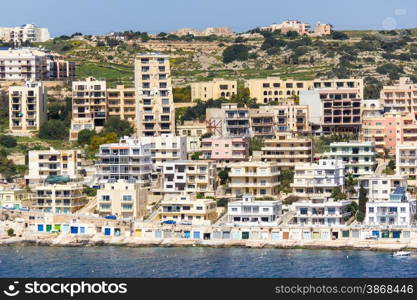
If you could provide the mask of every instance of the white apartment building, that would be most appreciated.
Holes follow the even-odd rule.
[[[365,223],[366,225],[383,226],[408,226],[412,224],[414,216],[416,213],[416,200],[410,200],[405,188],[401,187],[397,187],[395,191],[390,194],[388,200],[378,200],[368,201],[366,204],[366,214]]]
[[[407,142],[403,144],[397,144],[396,151],[396,174],[399,175],[406,176],[410,179],[414,181],[417,179],[417,142]]]
[[[42,82],[26,82],[24,86],[9,86],[9,129],[11,134],[16,135],[31,135],[35,132],[39,131],[40,127],[47,119],[47,91]]]
[[[177,160],[187,160],[187,136],[176,136],[172,134],[163,134],[159,136],[143,136],[138,139],[142,142],[150,145],[151,157],[155,169],[160,170],[164,162],[168,161]]]
[[[368,200],[375,201],[387,201],[390,199],[390,195],[395,191],[397,187],[403,187],[406,191],[408,186],[407,181],[407,177],[402,175],[381,175],[371,174],[373,175],[361,176],[358,179],[358,186],[357,190],[359,191],[360,186],[363,186],[367,193]]]
[[[230,181],[229,187],[231,188],[231,194],[236,197],[244,195],[252,195],[258,197],[274,197],[278,195],[279,177],[280,172],[277,164],[272,162],[254,161],[247,161],[245,162],[239,162],[231,163],[229,175]]]
[[[125,137],[125,138],[120,139],[119,143],[106,144],[100,145],[99,152],[97,155],[96,170],[97,179],[99,183],[112,182],[116,182],[119,180],[126,180],[133,183],[139,183],[143,185],[149,185],[153,168],[151,157],[151,148],[149,144],[140,140]]]
[[[75,183],[69,184],[48,184],[35,186],[32,191],[33,192],[31,197],[32,203],[31,205],[33,209],[40,210],[45,212],[60,213],[73,213],[82,208],[87,202],[86,196],[83,193],[83,185]]]
[[[32,150],[28,152],[28,160],[29,162],[28,173],[25,177],[27,184],[31,185],[35,184],[39,184],[45,181],[48,176],[68,176],[71,181],[78,181],[85,175],[84,166],[85,155],[83,150],[57,150],[52,148],[48,150]]]
[[[339,160],[329,159],[321,159],[317,163],[296,164],[294,171],[294,180],[292,185],[294,194],[301,197],[329,197],[335,188],[339,188],[343,191],[345,180],[345,167],[343,162]]]
[[[195,82],[190,84],[191,88],[191,99],[193,102],[197,100],[206,101],[210,99],[214,99],[214,100],[222,98],[227,99],[231,99],[233,95],[237,95],[237,81],[233,80],[227,80],[219,78],[215,78],[211,81],[201,82]]]
[[[72,115],[70,135],[70,140],[77,140],[78,136],[78,132],[84,129],[94,129],[99,132],[102,129],[107,118],[107,95],[106,81],[99,81],[92,77],[88,77],[85,81],[76,81],[72,83]],[[88,124],[88,126],[84,125]]]
[[[47,60],[47,56],[43,52],[33,49],[25,49],[18,49],[0,50],[0,80],[12,80],[16,81],[20,80],[29,81],[39,81],[48,79]]]
[[[342,160],[345,165],[345,172],[346,174],[350,173],[356,176],[367,175],[372,175],[375,167],[376,167],[375,154],[376,156],[375,145],[373,142],[366,142],[351,141],[347,142],[336,142],[330,144],[330,152],[323,153],[325,154],[323,155],[331,159],[335,159]]]
[[[164,199],[161,202],[157,212],[152,220],[161,222],[168,221],[173,221],[180,224],[199,225],[211,225],[217,218],[216,201],[212,199],[198,199],[195,194],[181,194],[179,195],[165,195]]]
[[[205,160],[176,160],[174,161],[167,161],[162,163],[162,192],[167,193],[197,193],[214,194],[216,186],[216,166],[213,162]]]
[[[144,53],[136,56],[135,63],[135,72],[136,108],[136,127],[138,136],[157,136],[170,133],[175,134],[175,112],[173,104],[172,86],[171,82],[169,56],[159,53]]]
[[[350,212],[348,212],[348,207],[352,201],[347,200],[333,201],[332,199],[320,198],[318,199],[306,200],[298,201],[292,204],[292,208],[295,212],[294,221],[297,225],[306,226],[316,226],[320,225],[327,226],[343,226],[345,223],[345,218],[350,217]]]
[[[111,215],[123,218],[132,218],[136,219],[141,218],[146,215],[147,197],[149,188],[144,186],[141,182],[136,181],[119,179],[120,180],[110,180],[100,185],[100,189],[98,189],[96,198],[97,200],[97,208],[100,215]]]
[[[26,24],[19,27],[0,27],[0,41],[7,42],[11,42],[16,45],[20,45],[26,42],[45,42],[51,38],[49,32],[48,28],[40,28],[33,24]]]
[[[251,226],[272,226],[277,225],[279,219],[282,214],[282,205],[281,201],[256,201],[254,195],[243,195],[242,200],[228,202],[227,217],[227,223],[233,225],[238,225],[242,226],[246,225]]]

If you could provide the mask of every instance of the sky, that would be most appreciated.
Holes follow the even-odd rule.
[[[85,34],[101,34],[117,31],[131,30],[151,33],[168,32],[181,28],[188,27],[200,29],[211,26],[216,27],[226,26],[237,32],[241,32],[258,27],[281,22],[287,19],[298,19],[314,26],[317,21],[333,24],[335,30],[350,29],[392,29],[417,27],[417,1],[413,0],[237,0],[0,0],[0,27],[18,26],[29,23],[48,28],[52,36],[67,35],[77,32]]]

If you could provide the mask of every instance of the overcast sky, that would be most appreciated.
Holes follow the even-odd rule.
[[[28,23],[33,23],[41,27],[48,27],[53,36],[78,32],[85,34],[100,34],[116,31],[132,30],[152,33],[167,32],[186,27],[198,28],[227,26],[238,32],[283,21],[287,19],[298,19],[314,25],[317,21],[333,24],[335,29],[388,29],[417,27],[417,0],[298,0],[294,1],[282,0],[135,0],[2,0],[0,4],[0,27],[7,26],[17,26]]]

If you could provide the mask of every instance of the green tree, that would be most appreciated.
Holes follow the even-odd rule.
[[[253,153],[253,151],[260,151],[263,145],[263,141],[264,142],[261,138],[255,137],[254,137],[250,139],[249,148],[249,154],[252,155]]]
[[[344,40],[349,39],[348,35],[345,34],[345,33],[338,31],[333,31],[330,36],[332,38],[330,39],[339,40]]]
[[[279,177],[280,182],[279,191],[281,191],[285,193],[289,193],[292,191],[291,184],[293,183],[294,179],[294,172],[291,170],[281,170]]]
[[[93,136],[90,143],[87,148],[87,153],[90,158],[94,157],[97,152],[99,149],[100,145],[105,144],[112,143],[116,143],[118,140],[117,134],[113,132],[109,133],[108,133],[103,136]]]
[[[83,145],[90,144],[91,140],[93,136],[97,135],[97,134],[94,130],[84,129],[78,132],[78,138],[77,142],[79,145]]]
[[[83,186],[83,193],[90,197],[93,197],[97,195],[97,189],[89,187],[90,186],[84,185]]]
[[[10,182],[14,176],[18,173],[16,165],[10,160],[5,157],[0,157],[0,173],[6,180]]]
[[[63,121],[57,120],[48,120],[42,125],[41,126],[39,132],[39,136],[41,139],[58,140],[65,140],[68,135],[69,128],[66,127]]]
[[[249,53],[249,48],[246,46],[242,44],[235,44],[226,48],[223,52],[223,62],[225,63],[229,63],[235,61],[235,60],[240,61],[244,61],[248,59]]]
[[[191,160],[199,160],[201,155],[202,155],[202,152],[194,152],[191,156]]]
[[[229,171],[231,170],[227,169],[224,169],[218,172],[218,176],[220,179],[220,184],[222,185],[226,184],[229,178]]]
[[[341,191],[342,190],[338,187],[337,187],[333,189],[330,197],[332,198],[336,201],[340,200],[344,200],[347,199],[347,195]]]
[[[12,148],[17,146],[17,143],[16,138],[12,137],[14,136],[4,135],[0,135],[0,145],[1,145],[7,148]]]
[[[364,187],[361,184],[359,191],[359,201],[358,212],[356,216],[357,221],[362,222],[364,220],[366,212],[366,204],[368,200],[367,195],[367,193]]]
[[[113,132],[120,138],[120,137],[129,136],[133,134],[134,133],[134,129],[130,123],[126,120],[122,120],[118,117],[113,116],[109,118],[108,119],[104,125],[103,132],[105,134]]]

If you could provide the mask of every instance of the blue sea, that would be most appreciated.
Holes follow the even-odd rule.
[[[0,251],[0,277],[154,277],[270,277],[274,278],[289,277],[417,277],[417,256],[404,257],[400,258],[392,257],[390,252],[322,250],[278,249],[213,248],[186,247],[182,248],[159,248],[97,247],[49,247],[27,246],[1,246]]]

